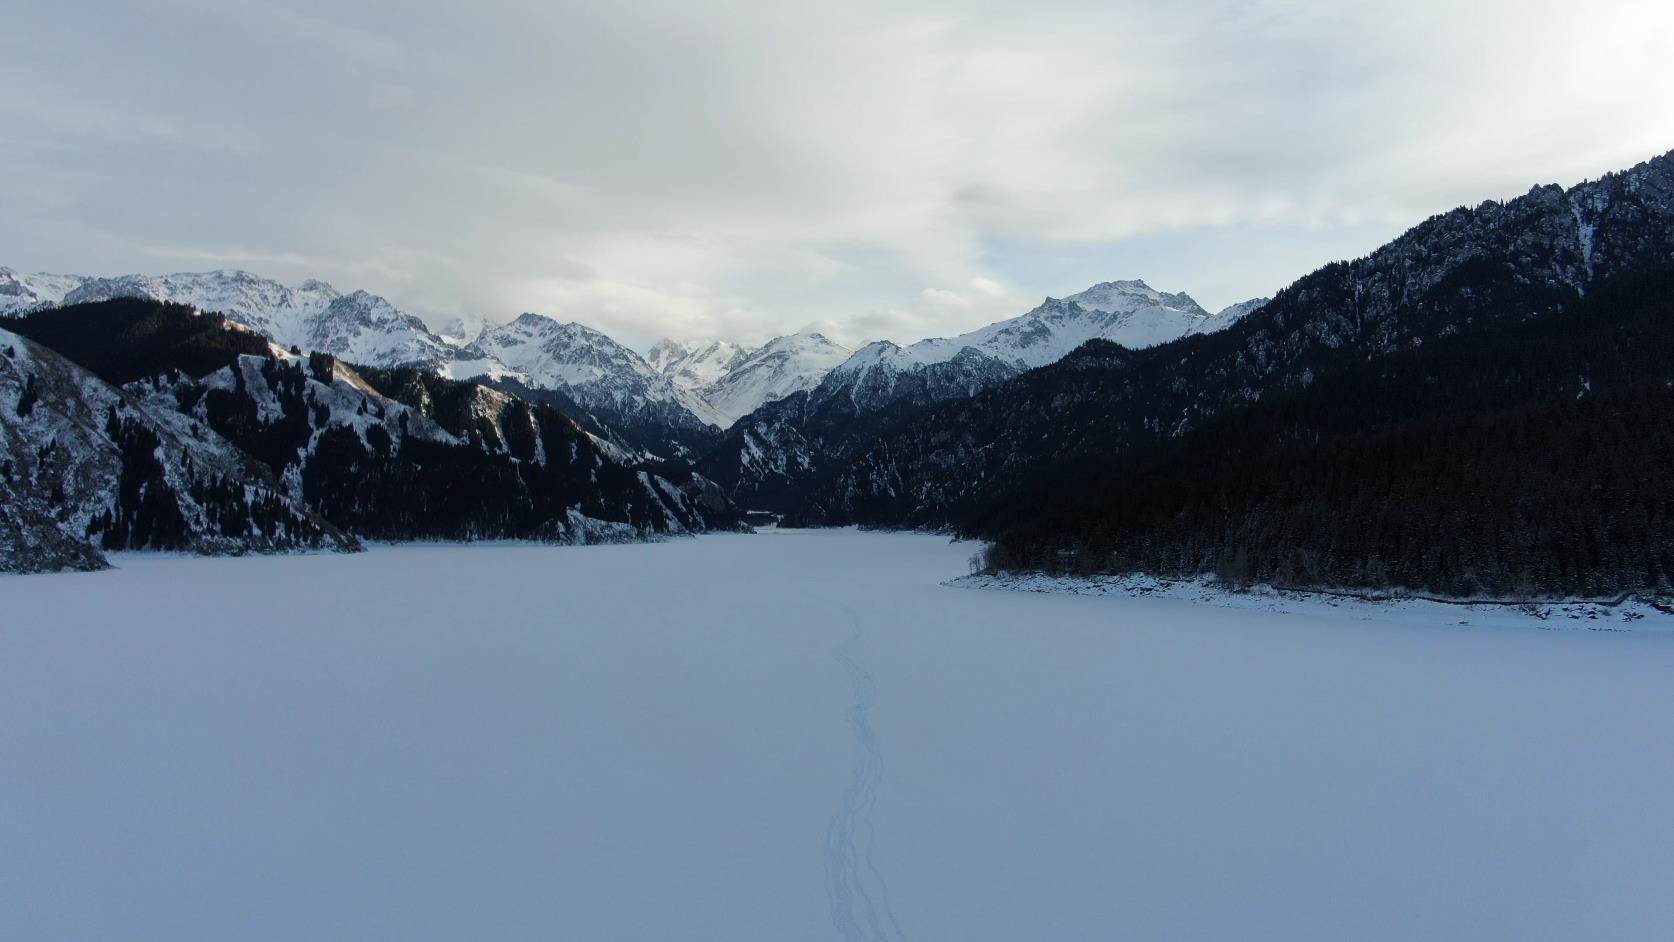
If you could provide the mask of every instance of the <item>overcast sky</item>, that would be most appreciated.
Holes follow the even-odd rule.
[[[1430,214],[1548,182],[1573,183],[1674,148],[1674,4],[1667,0],[1371,2],[922,2],[719,0],[696,2],[294,2],[290,0],[11,0],[0,26],[0,265],[101,275],[239,267],[292,282],[311,276],[378,293],[436,323],[466,312],[498,322],[528,309],[589,323],[640,347],[659,336],[752,340],[818,323],[846,339],[911,339],[966,330],[1105,279],[1141,277],[1160,289],[1187,291],[1210,309],[1275,290],[1327,260],[1362,254]]]

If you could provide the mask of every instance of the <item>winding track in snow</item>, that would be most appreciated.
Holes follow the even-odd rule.
[[[850,780],[841,804],[828,825],[825,847],[825,867],[833,924],[846,942],[887,942],[904,938],[889,902],[888,888],[870,856],[874,835],[872,813],[883,772],[878,736],[868,721],[876,690],[872,675],[853,658],[851,651],[862,635],[861,619],[846,604],[835,602],[855,624],[853,634],[830,652],[832,657],[845,669],[855,696],[846,716],[855,737],[855,751]]]

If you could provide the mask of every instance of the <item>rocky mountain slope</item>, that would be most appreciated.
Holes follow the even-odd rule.
[[[444,372],[455,379],[483,379],[520,394],[558,393],[557,404],[570,407],[593,430],[633,452],[659,458],[692,458],[717,441],[724,418],[698,395],[673,383],[631,350],[598,331],[577,323],[562,323],[542,315],[526,313],[509,323],[485,330],[472,344],[460,351]]]
[[[0,519],[0,571],[21,572],[103,568],[103,549],[156,549],[215,554],[354,547],[355,541],[308,509],[266,468],[233,445],[200,418],[180,413],[173,402],[159,402],[121,390],[55,352],[19,334],[0,329]]]
[[[622,462],[557,408],[520,399],[478,384],[452,381],[421,369],[353,369],[327,354],[293,355],[218,315],[198,315],[187,308],[131,299],[67,307],[8,322],[13,328],[80,360],[147,415],[209,435],[251,466],[265,469],[279,498],[342,530],[375,539],[529,538],[573,542],[629,539],[737,526],[737,515],[715,487],[690,473]]]

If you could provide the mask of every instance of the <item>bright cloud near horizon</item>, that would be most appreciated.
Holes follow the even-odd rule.
[[[381,294],[438,325],[461,314],[498,322],[530,310],[591,324],[641,348],[659,337],[759,340],[816,325],[850,342],[956,334],[1103,280],[1138,277],[1214,308],[1273,291],[1326,261],[1362,254],[1430,214],[1552,182],[1569,184],[1674,149],[1674,9],[1663,0],[1576,2],[1087,2],[997,3],[735,0],[705,3],[295,2],[288,0],[22,0],[8,9],[0,37],[0,265],[98,275],[239,267],[291,282],[313,277]]]

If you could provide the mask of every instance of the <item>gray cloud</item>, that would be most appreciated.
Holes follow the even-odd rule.
[[[1141,276],[1214,306],[1274,290],[1322,260],[1359,254],[1427,214],[1546,181],[1571,182],[1674,147],[1674,16],[1665,3],[1396,2],[958,3],[422,3],[163,0],[147,4],[23,1],[0,33],[0,264],[103,274],[228,266],[368,288],[436,320],[466,311],[501,320],[528,308],[589,322],[639,344],[661,334],[755,338],[817,322],[850,340],[960,331],[1103,278]]]

